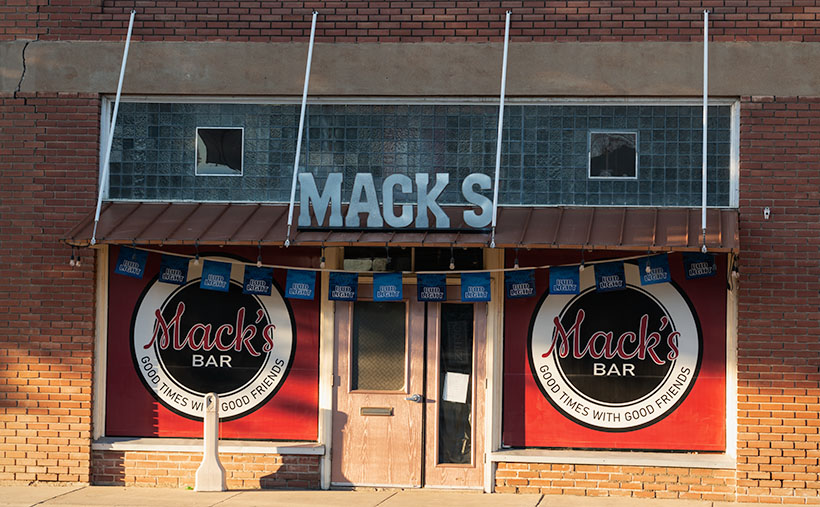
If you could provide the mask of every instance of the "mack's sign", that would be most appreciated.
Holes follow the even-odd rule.
[[[339,228],[361,228],[359,214],[367,214],[366,228],[404,228],[414,224],[414,228],[432,228],[445,229],[450,227],[449,218],[444,212],[437,201],[449,183],[449,173],[436,173],[432,181],[428,173],[415,173],[412,178],[404,174],[391,174],[385,178],[381,186],[381,199],[371,173],[356,173],[348,200],[349,204],[346,214],[342,215],[342,190],[343,176],[340,172],[328,174],[323,190],[319,192],[313,174],[302,172],[299,176],[300,192],[300,212],[297,223],[301,227],[317,226]],[[479,210],[464,210],[463,220],[469,227],[480,228],[490,225],[492,214],[492,200],[477,190],[489,190],[492,186],[490,175],[476,173],[466,176],[461,185],[461,193],[465,201]],[[428,211],[434,217],[434,225],[429,224]],[[316,218],[316,225],[312,222],[310,212],[311,208]],[[325,220],[329,208],[330,213],[326,224]]]
[[[637,269],[634,265],[625,265],[627,282],[625,289],[613,292],[600,292],[590,275],[582,276],[580,295],[546,294],[538,306],[530,327],[529,356],[532,373],[543,395],[564,416],[583,426],[603,431],[619,432],[636,430],[656,423],[675,410],[688,395],[699,373],[702,353],[701,329],[690,303],[673,283],[640,286]]]
[[[232,269],[228,290],[225,294],[199,289],[202,267],[192,266],[187,285],[179,286],[153,281],[146,289],[136,308],[132,322],[131,347],[133,363],[142,382],[159,402],[176,413],[192,419],[201,418],[204,395],[212,391],[219,395],[221,419],[235,419],[254,411],[272,397],[281,386],[289,371],[295,349],[295,325],[286,302],[276,287],[269,296],[242,294],[242,265],[236,264]]]

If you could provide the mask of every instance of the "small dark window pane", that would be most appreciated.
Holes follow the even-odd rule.
[[[197,128],[196,159],[196,175],[214,175],[229,176],[242,174],[243,138],[243,128]]]
[[[473,305],[463,304],[441,304],[440,380],[439,429],[438,441],[439,449],[439,463],[456,464],[470,464],[472,453],[472,419],[473,347]],[[445,393],[445,383],[458,381],[466,382],[466,393]],[[448,400],[448,395],[456,395]]]
[[[592,132],[590,136],[590,178],[637,178],[636,155],[636,133],[600,133]]]
[[[466,249],[462,248],[415,248],[415,269],[418,271],[428,271],[454,269],[455,270],[477,270],[483,268],[483,251],[479,248],[470,248]],[[452,269],[450,265],[451,258],[453,262]]]

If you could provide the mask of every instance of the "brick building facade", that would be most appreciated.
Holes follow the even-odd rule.
[[[0,481],[191,486],[198,456],[182,433],[163,437],[162,422],[155,436],[130,444],[112,438],[106,405],[112,384],[99,381],[117,364],[108,364],[106,342],[114,276],[108,270],[124,240],[78,250],[83,263],[75,268],[67,265],[74,250],[64,242],[69,231],[94,210],[104,140],[130,9],[137,12],[123,93],[125,102],[294,104],[300,93],[312,10],[319,11],[309,99],[338,104],[472,101],[485,106],[497,100],[505,10],[512,10],[507,98],[548,104],[650,104],[657,107],[698,106],[701,78],[702,7],[710,9],[711,97],[737,117],[737,131],[725,149],[737,151],[737,204],[729,198],[711,207],[736,212],[739,248],[718,249],[730,288],[726,295],[726,368],[725,439],[721,450],[605,449],[566,445],[508,445],[499,433],[510,426],[502,388],[503,312],[486,326],[498,328],[496,358],[487,362],[492,387],[487,408],[499,427],[486,431],[487,469],[482,488],[503,492],[697,499],[777,503],[820,503],[820,188],[820,76],[814,63],[820,55],[820,6],[815,2],[598,2],[241,2],[77,0],[71,2],[9,1],[0,12],[0,321]],[[267,438],[269,447],[241,442],[222,450],[230,487],[326,487],[338,481],[330,477],[331,420],[319,420],[304,438]],[[572,260],[610,259],[618,248],[581,244],[545,248]],[[265,244],[265,263],[319,268],[319,242],[303,243],[310,250],[303,264],[279,262],[279,243]],[[484,269],[512,267],[513,247],[484,249]],[[681,252],[688,248],[657,247],[653,243],[623,250],[630,256],[653,251]],[[344,243],[328,244],[328,265],[341,268]],[[309,327],[329,326],[325,299]],[[316,401],[332,397],[318,383],[306,387]],[[566,262],[531,254],[531,266]],[[257,248],[248,242],[237,255],[253,261]],[[736,253],[740,277],[736,285],[728,273]],[[193,241],[180,241],[177,253],[193,254]],[[321,357],[321,336],[317,333],[311,357]],[[335,375],[317,365],[313,376]]]

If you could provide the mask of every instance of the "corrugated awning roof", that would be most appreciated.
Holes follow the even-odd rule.
[[[698,250],[701,245],[701,210],[683,208],[533,207],[499,207],[495,241],[497,247],[606,249],[668,251]],[[154,245],[186,244],[215,245],[219,244],[282,245],[286,239],[288,206],[283,204],[166,203],[113,202],[103,206],[97,232],[98,243]],[[392,245],[441,247],[457,246],[468,247],[489,246],[490,229],[470,229],[463,221],[461,207],[444,207],[452,227],[446,230],[380,229],[335,230],[294,228],[291,239],[292,245],[359,246],[382,246],[388,243]],[[708,209],[706,246],[713,252],[738,251],[738,210]],[[65,241],[72,246],[89,246],[93,227],[94,214],[92,213],[66,235]]]

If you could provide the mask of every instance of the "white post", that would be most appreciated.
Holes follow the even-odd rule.
[[[214,393],[208,393],[204,399],[203,411],[204,439],[203,459],[200,466],[197,470],[195,478],[195,491],[227,491],[225,470],[219,460],[218,453],[218,396]]]
[[[704,11],[704,33],[703,56],[703,89],[702,152],[702,252],[707,253],[706,240],[707,216],[707,128],[708,106],[708,22],[709,10]]]
[[[492,226],[490,247],[495,249],[495,243],[494,239],[497,220],[497,213],[499,186],[499,180],[501,157],[502,141],[503,121],[505,97],[506,77],[508,54],[509,37],[510,21],[511,11],[507,11],[506,15],[502,70],[499,115],[497,131],[497,138],[496,157],[494,187],[492,217]]]
[[[288,247],[290,243],[290,235],[292,223],[297,181],[299,162],[303,133],[303,128],[306,109],[306,105],[314,41],[316,24],[318,12],[313,10],[307,61],[305,75],[301,107],[299,126],[294,164],[287,225],[287,231],[285,247]]]
[[[125,46],[121,66],[112,119],[109,131],[99,185],[99,189],[95,215],[94,225],[90,244],[93,246],[96,242],[96,231],[100,217],[103,192],[108,178],[110,158],[120,99],[125,70],[130,46],[130,42],[136,10],[131,10],[130,17]]]

